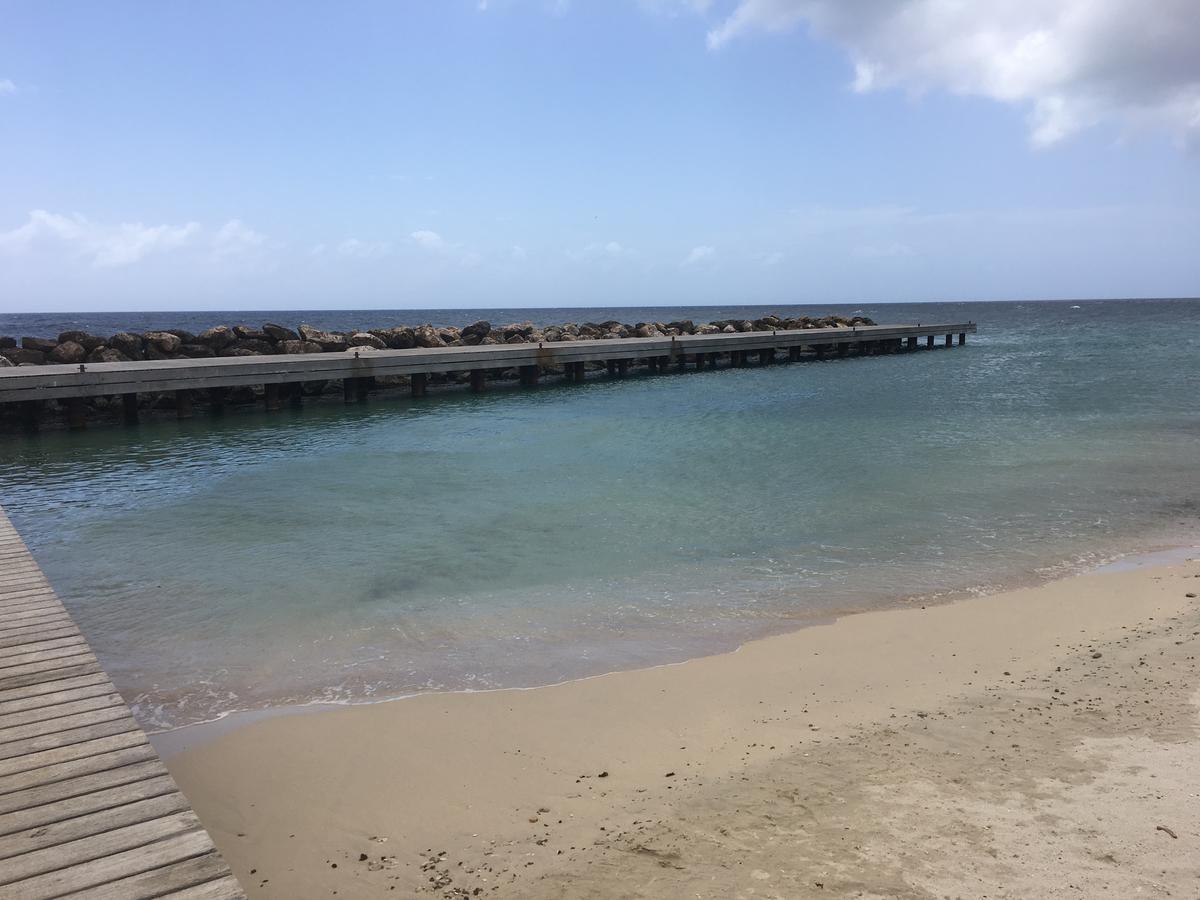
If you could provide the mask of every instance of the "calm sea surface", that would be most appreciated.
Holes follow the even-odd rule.
[[[1200,300],[891,305],[860,308],[881,323],[976,320],[981,331],[965,348],[938,352],[522,389],[498,388],[481,397],[454,391],[414,402],[398,393],[357,407],[318,403],[269,416],[258,412],[75,433],[0,436],[0,498],[116,681],[148,726],[168,727],[211,718],[223,712],[314,700],[355,700],[429,690],[529,685],[700,655],[839,613],[1037,580],[1122,552],[1195,541],[1200,482]],[[818,307],[0,316],[0,333],[46,335],[76,327],[101,332],[273,321],[339,328],[422,322],[640,320],[855,311],[855,307]]]

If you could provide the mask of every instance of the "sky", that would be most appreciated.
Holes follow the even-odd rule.
[[[166,3],[2,0],[0,36],[0,312],[200,309],[413,308],[772,303],[1182,296],[1200,296],[1200,11],[1195,0],[391,0]]]

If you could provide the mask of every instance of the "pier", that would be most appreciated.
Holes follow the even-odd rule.
[[[223,900],[245,896],[189,804],[176,785],[5,514],[0,509],[0,899],[38,900],[61,897]]]
[[[668,337],[601,339],[386,350],[361,347],[341,352],[278,354],[191,359],[23,366],[0,369],[0,404],[18,404],[26,427],[36,429],[44,400],[61,401],[69,427],[83,427],[85,398],[120,395],[126,423],[137,422],[140,394],[174,393],[174,406],[180,418],[192,417],[194,401],[203,396],[214,410],[222,407],[225,391],[240,388],[262,388],[262,403],[268,411],[281,408],[285,399],[297,403],[301,393],[292,387],[305,382],[341,381],[346,403],[364,402],[376,378],[407,377],[413,397],[425,396],[431,374],[466,373],[470,389],[480,393],[498,375],[514,375],[522,386],[533,386],[547,372],[562,376],[568,384],[586,381],[589,368],[610,378],[625,378],[635,366],[654,374],[846,357],[927,351],[963,344],[977,330],[974,323],[953,324],[881,325],[680,335]]]

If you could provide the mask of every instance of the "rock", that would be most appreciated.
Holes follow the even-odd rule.
[[[736,333],[737,329],[731,324],[727,324],[721,328],[721,333]]]
[[[416,346],[416,339],[413,329],[403,326],[371,331],[370,333],[381,339],[389,349],[409,349]]]
[[[652,324],[641,323],[637,326],[633,333],[634,337],[642,338],[663,337],[662,333]]]
[[[298,330],[301,339],[319,344],[326,351],[343,351],[348,345],[345,336],[334,332],[327,332],[302,324]]]
[[[17,342],[15,338],[8,336],[0,336],[0,349],[9,349],[17,347]]]
[[[460,333],[460,337],[465,344],[480,344],[485,338],[489,337],[492,329],[490,322],[483,320],[479,320],[463,328]]]
[[[198,342],[205,344],[218,352],[233,343],[236,339],[235,335],[229,327],[222,325],[207,329],[198,335]]]
[[[236,338],[240,340],[268,341],[269,337],[265,331],[257,329],[244,325],[235,325],[232,330]]]
[[[711,324],[705,324],[696,327],[693,333],[699,335],[714,334],[720,332],[720,328],[718,326]]]
[[[310,341],[296,340],[288,340],[277,343],[277,352],[285,354],[296,354],[319,353],[323,352],[321,345]]]
[[[180,354],[188,358],[212,358],[216,356],[216,351],[211,347],[205,344],[191,343],[186,343],[181,346]]]
[[[88,357],[87,362],[94,363],[127,362],[131,359],[120,351],[110,347],[102,346],[91,352]]]
[[[414,329],[414,335],[417,347],[430,348],[444,347],[448,345],[438,332],[429,325],[422,325]]]
[[[186,330],[180,329],[165,329],[167,333],[174,335],[179,338],[182,344],[196,344],[199,338],[194,334]]]
[[[681,334],[691,334],[696,332],[696,326],[692,320],[679,320],[668,323],[668,328],[674,329]]]
[[[298,333],[290,329],[280,325],[272,323],[265,323],[262,328],[262,332],[270,339],[277,342],[290,341],[296,341],[300,339]]]
[[[350,348],[361,348],[386,349],[387,345],[385,341],[375,335],[365,332],[357,332],[348,337],[348,344]]]
[[[223,357],[249,356],[260,355],[266,355],[259,351],[242,347],[231,346],[219,351],[218,356]],[[266,352],[273,354],[274,350]]]
[[[179,337],[169,332],[160,331],[158,332],[148,332],[143,335],[146,343],[147,350],[153,348],[167,355],[177,353],[183,344]]]
[[[258,339],[254,338],[240,339],[235,342],[229,349],[250,351],[257,355],[274,354],[276,351],[275,345],[268,340],[264,338]]]
[[[21,340],[21,348],[28,350],[37,351],[46,354],[52,351],[57,345],[56,341],[33,337],[23,337]]]
[[[142,337],[126,332],[119,332],[111,337],[107,342],[109,346],[119,351],[131,360],[142,360],[144,344]]]
[[[437,330],[440,337],[448,345],[461,341],[461,334],[460,330],[454,327],[444,327]]]
[[[86,352],[90,353],[105,344],[105,339],[82,331],[69,331],[61,333],[58,337],[58,344],[70,342],[76,343],[83,347]]]
[[[15,364],[6,357],[1,355],[0,356],[0,368],[15,367]],[[6,349],[12,349],[10,348],[3,348]]]
[[[42,351],[22,348],[5,348],[0,350],[0,355],[2,355],[15,365],[40,365],[45,363],[45,355]]]
[[[77,364],[85,361],[88,353],[83,346],[77,342],[69,340],[59,344],[47,354],[47,361],[51,363],[64,364]]]

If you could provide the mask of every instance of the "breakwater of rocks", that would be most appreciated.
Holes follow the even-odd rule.
[[[771,315],[752,320],[721,320],[699,324],[690,321],[622,323],[614,320],[600,323],[569,323],[540,327],[528,322],[496,326],[483,319],[462,328],[404,325],[350,332],[326,331],[302,324],[295,329],[269,322],[259,327],[218,325],[196,334],[180,328],[140,333],[120,332],[106,337],[79,331],[66,331],[53,338],[0,336],[0,366],[94,363],[353,351],[362,348],[402,350],[415,348],[573,341],[591,339],[617,339],[873,325],[873,320],[860,316],[850,318],[838,316],[786,318]]]

